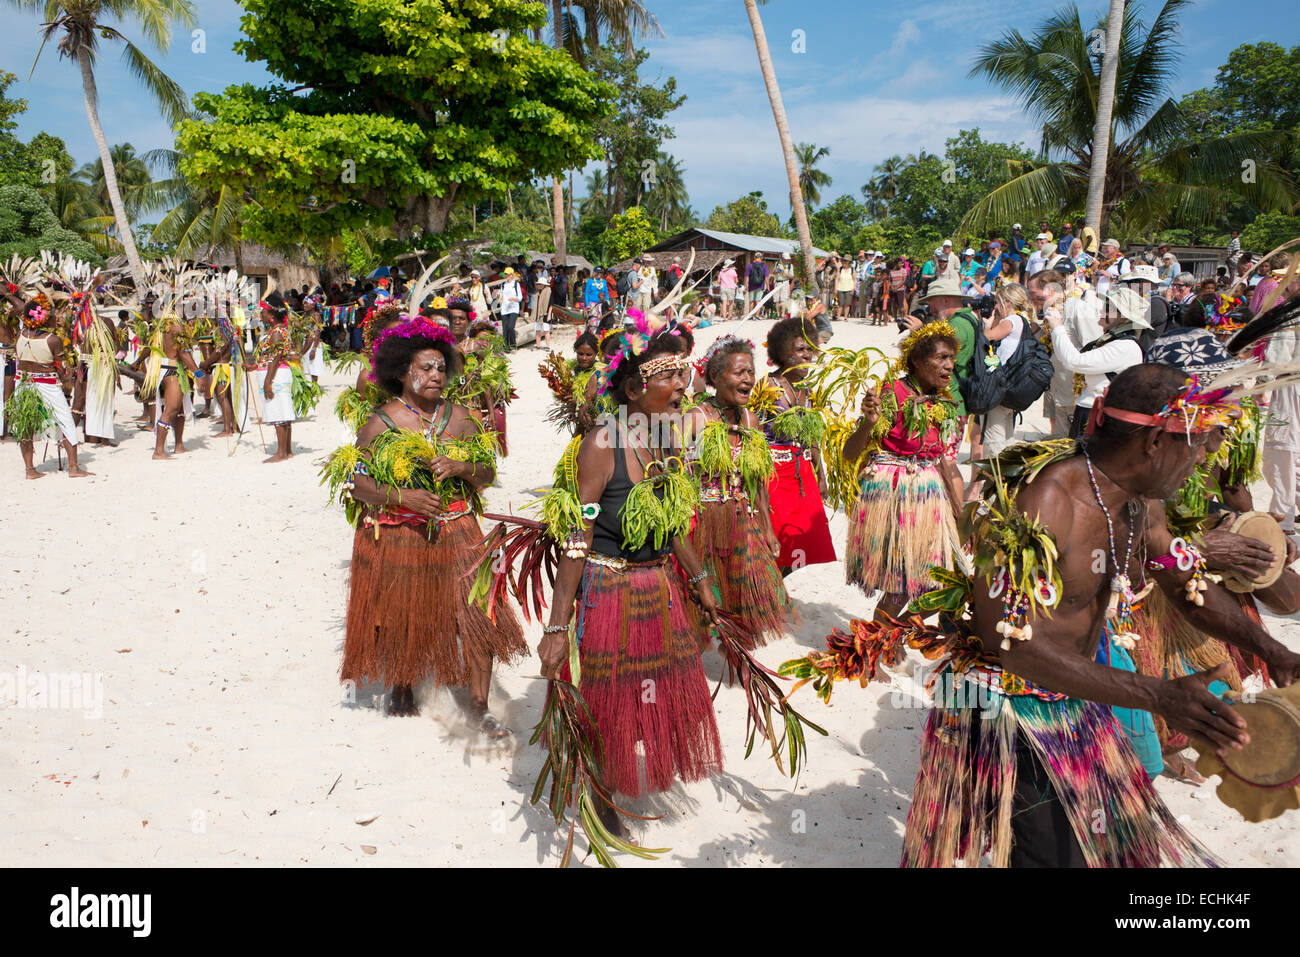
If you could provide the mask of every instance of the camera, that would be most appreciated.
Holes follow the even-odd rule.
[[[924,324],[932,321],[933,317],[928,303],[921,303],[913,308],[909,315],[918,319]],[[901,318],[895,321],[900,333],[908,332],[907,327]]]
[[[971,299],[970,304],[971,308],[983,319],[987,319],[992,316],[995,308],[995,297],[990,294]]]

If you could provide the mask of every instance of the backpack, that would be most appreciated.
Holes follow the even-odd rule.
[[[1054,366],[1043,344],[1026,326],[1023,330],[1016,351],[1002,369],[1005,390],[1000,404],[1016,412],[1022,412],[1039,399],[1046,390],[1054,374]]]
[[[618,277],[616,284],[616,291],[619,296],[626,296],[630,291],[630,271],[625,269]]]
[[[987,360],[991,353],[996,358],[995,349],[985,334],[982,322],[974,325],[975,336],[970,374],[958,382],[967,413],[976,415],[985,414],[1002,403],[1006,385],[1001,363],[991,364]]]

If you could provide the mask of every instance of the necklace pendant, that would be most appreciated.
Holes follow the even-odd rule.
[[[1126,598],[1130,598],[1132,594],[1131,583],[1129,577],[1124,573],[1114,575],[1111,582],[1111,591]]]

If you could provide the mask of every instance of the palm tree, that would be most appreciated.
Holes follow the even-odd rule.
[[[131,220],[135,220],[152,206],[148,187],[154,182],[149,167],[142,157],[138,156],[130,143],[118,143],[110,148],[111,163],[124,207]],[[103,159],[97,159],[84,165],[72,175],[86,185],[94,202],[107,211],[112,209]]]
[[[801,143],[795,146],[796,159],[799,167],[799,179],[802,192],[807,201],[813,205],[820,204],[820,189],[830,185],[832,177],[823,171],[816,168],[816,164],[830,154],[830,149],[826,147],[818,147],[813,144]]]
[[[652,218],[658,218],[660,232],[667,232],[670,222],[676,223],[681,222],[683,214],[689,207],[689,199],[682,175],[684,171],[676,158],[664,153],[658,153],[656,157],[656,183],[647,198],[646,207]]]
[[[1098,94],[1099,102],[1096,111],[1085,213],[1085,226],[1100,236],[1102,210],[1114,101],[1114,95],[1118,69],[1125,0],[1110,0],[1105,36],[1106,40]]]
[[[1105,233],[1107,221],[1115,216],[1133,230],[1155,231],[1173,224],[1192,225],[1209,222],[1231,199],[1245,200],[1262,210],[1289,209],[1297,199],[1296,185],[1285,171],[1258,158],[1275,154],[1287,133],[1257,132],[1237,134],[1212,141],[1188,143],[1184,138],[1186,123],[1177,103],[1166,95],[1177,57],[1174,45],[1178,15],[1188,0],[1167,0],[1148,31],[1136,18],[1133,7],[1125,7],[1121,29],[1108,33],[1118,45],[1117,72],[1098,234]],[[983,49],[971,73],[988,77],[1015,93],[1027,111],[1043,123],[1041,151],[1045,162],[1018,165],[1021,174],[991,192],[967,213],[960,230],[971,234],[1018,219],[1039,217],[1086,204],[1094,151],[1102,151],[1094,136],[1098,121],[1102,57],[1094,50],[1076,9],[1070,8],[1047,20],[1030,40],[1011,30]],[[1254,182],[1241,182],[1245,160],[1255,163]]]
[[[873,170],[877,175],[860,189],[867,202],[870,214],[877,219],[889,219],[891,204],[898,196],[898,177],[909,165],[908,160],[896,153],[875,166]]]
[[[173,20],[188,29],[194,22],[194,8],[190,0],[7,0],[14,7],[44,14],[46,21],[41,28],[42,38],[32,68],[32,72],[46,43],[59,34],[58,49],[60,57],[75,61],[79,69],[88,121],[103,165],[105,185],[115,219],[117,236],[123,246],[137,291],[144,288],[145,276],[118,184],[108,144],[98,115],[98,94],[93,67],[101,40],[119,40],[124,44],[123,56],[131,73],[144,84],[169,122],[176,123],[186,113],[186,97],[180,86],[167,76],[133,43],[107,22],[107,18],[138,20],[145,35],[164,53],[169,45]]]
[[[744,0],[755,42],[758,58],[782,148],[790,187],[791,201],[803,260],[805,283],[813,283],[815,275],[813,248],[794,150],[787,119],[774,71],[762,21],[757,8],[758,0]]]
[[[604,28],[608,35],[623,43],[626,50],[631,51],[634,38],[654,33],[663,36],[657,20],[638,0],[576,0],[583,11],[588,49],[594,54],[600,45],[599,31]],[[573,0],[551,0],[554,47],[558,50],[568,50],[580,65],[584,62],[582,43],[576,18],[572,11]],[[567,254],[567,230],[563,188],[560,177],[552,176],[552,227],[555,252],[563,263]]]
[[[582,217],[593,215],[598,216],[607,215],[608,204],[606,176],[604,170],[598,168],[585,178],[586,197],[579,204],[579,212]]]

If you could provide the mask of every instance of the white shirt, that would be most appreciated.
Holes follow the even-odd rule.
[[[1045,268],[1046,264],[1046,257],[1041,250],[1036,250],[1029,256],[1026,267],[1026,277],[1032,277]]]
[[[1114,340],[1087,352],[1080,351],[1071,340],[1068,332],[1063,324],[1052,330],[1052,342],[1054,355],[1068,372],[1083,374],[1085,378],[1085,386],[1075,401],[1077,405],[1090,408],[1109,386],[1110,380],[1107,373],[1118,373],[1131,366],[1141,364],[1143,360],[1141,348],[1135,340],[1129,339]]]
[[[1017,314],[1006,317],[1011,323],[1013,327],[1011,332],[997,343],[995,351],[1001,363],[1005,365],[1011,359],[1019,345],[1025,328],[1024,318]]]
[[[522,297],[522,291],[519,281],[515,278],[507,278],[500,287],[500,299],[502,306],[501,311],[503,315],[519,314],[520,304]]]

